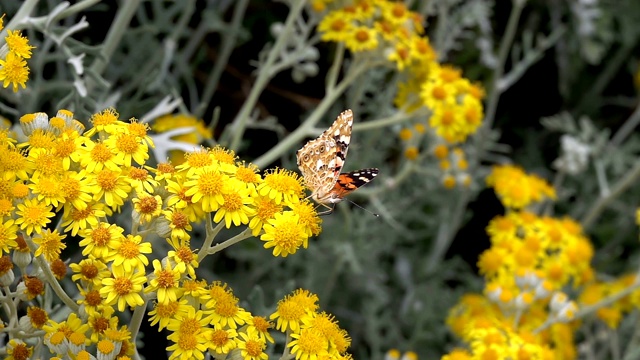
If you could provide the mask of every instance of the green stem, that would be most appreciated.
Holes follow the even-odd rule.
[[[72,311],[77,313],[80,307],[69,297],[61,286],[58,281],[53,274],[47,262],[41,253],[38,257],[34,256],[34,259],[37,263],[46,279],[48,283],[56,294],[65,305]],[[30,239],[25,238],[25,242],[26,241],[32,253],[35,254],[37,248],[35,243]]]
[[[337,46],[335,50],[335,56],[331,67],[327,75],[326,83],[325,92],[328,93],[334,89],[337,83],[344,57],[345,50],[345,46],[343,42],[338,42]]]
[[[507,26],[499,48],[498,58],[498,62],[493,75],[492,85],[492,90],[485,109],[485,119],[483,124],[483,128],[490,129],[493,123],[499,99],[504,90],[499,85],[505,70],[505,65],[513,43],[522,11],[526,3],[526,0],[514,0],[512,9],[509,17]]]
[[[636,184],[637,181],[640,177],[640,162],[637,162],[631,170],[621,179],[614,185],[609,193],[603,196],[598,197],[594,204],[589,208],[589,212],[581,220],[582,227],[586,230],[591,226],[609,203],[618,197],[631,186]]]
[[[300,126],[267,152],[252,162],[260,168],[263,168],[272,163],[282,155],[290,150],[290,148],[297,144],[308,135],[310,131],[328,110],[335,101],[347,88],[356,78],[370,68],[371,64],[365,63],[355,67],[337,86],[326,94],[318,105],[301,126]]]
[[[205,240],[202,247],[198,253],[198,261],[201,262],[209,254],[207,250],[210,248],[217,234],[221,231],[224,226],[224,222],[221,221],[214,229],[212,224],[211,214],[208,214],[206,218],[206,233]]]
[[[137,307],[134,309],[129,325],[129,329],[131,332],[131,339],[136,339],[147,308],[148,300],[147,296],[143,295],[144,304]]]
[[[206,254],[211,255],[223,250],[224,249],[237,243],[248,238],[252,237],[252,231],[249,227],[237,235],[221,243],[215,245],[206,249]]]
[[[216,89],[217,89],[220,78],[229,60],[231,53],[235,46],[245,12],[248,5],[248,0],[240,0],[236,2],[232,19],[230,26],[225,31],[223,38],[220,52],[210,76],[204,89],[200,103],[193,113],[197,119],[202,117],[207,107],[210,103]]]
[[[389,126],[402,123],[411,118],[415,116],[415,114],[410,115],[399,111],[394,114],[390,116],[383,118],[373,120],[362,123],[354,124],[353,127],[353,131],[356,132],[369,130],[388,127]]]
[[[25,0],[16,13],[6,25],[4,29],[0,33],[0,46],[4,45],[6,35],[8,30],[18,30],[23,28],[24,22],[25,18],[29,17],[35,7],[39,1],[37,0]],[[23,24],[20,28],[18,24]]]
[[[271,49],[265,62],[260,68],[255,82],[247,98],[232,124],[232,139],[229,145],[229,149],[233,150],[237,150],[244,133],[251,112],[254,108],[260,95],[266,87],[271,78],[277,74],[272,71],[273,66],[289,38],[290,34],[295,26],[295,22],[302,11],[306,1],[299,1],[294,2],[283,27],[282,31]]]
[[[89,69],[97,74],[101,74],[103,73],[113,54],[127,30],[129,30],[129,25],[133,17],[141,2],[141,0],[129,0],[122,3],[114,20],[110,27],[105,40],[102,46],[101,56],[96,58]]]

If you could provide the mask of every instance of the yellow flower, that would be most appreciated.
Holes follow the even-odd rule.
[[[9,253],[10,249],[17,247],[17,242],[16,242],[18,227],[13,219],[10,219],[4,222],[0,222],[0,251],[1,249],[0,256],[3,253]]]
[[[285,257],[290,254],[294,254],[301,245],[306,248],[309,236],[306,231],[304,226],[299,222],[300,216],[291,211],[275,214],[274,218],[270,220],[264,226],[264,234],[259,238],[265,242],[264,248],[273,248],[273,255]]]
[[[31,51],[34,47],[29,45],[28,38],[22,36],[20,31],[16,31],[8,30],[7,33],[8,35],[4,38],[9,48],[9,51],[14,53],[19,56],[26,59],[31,57]]]
[[[230,177],[214,169],[206,168],[196,172],[191,178],[191,180],[185,182],[184,185],[188,190],[183,194],[191,198],[192,203],[200,203],[203,211],[208,212],[217,211],[220,205],[224,204],[224,198],[222,194],[228,191]]]
[[[38,245],[38,249],[36,250],[34,255],[37,256],[43,255],[46,260],[50,262],[54,260],[59,258],[61,251],[67,247],[62,240],[67,236],[59,234],[57,228],[53,232],[49,229],[45,229],[40,235],[33,238],[34,243]]]
[[[378,34],[376,30],[372,28],[365,26],[357,26],[352,28],[345,40],[345,46],[353,52],[359,52],[373,50],[378,47]]]
[[[235,183],[230,191],[222,194],[223,202],[214,215],[213,221],[217,223],[224,219],[226,228],[230,228],[232,223],[236,226],[249,223],[249,216],[252,216],[255,212],[253,208],[249,207],[253,202],[253,198],[250,195],[250,190],[243,185],[240,185]]]
[[[237,330],[230,328],[226,328],[218,324],[216,324],[213,329],[208,329],[208,332],[206,333],[207,343],[210,352],[214,352],[221,355],[225,354],[229,354],[229,352],[237,347],[235,340],[238,336]]]
[[[172,352],[168,360],[181,359],[195,359],[200,360],[204,359],[204,352],[207,351],[207,341],[204,331],[196,333],[190,333],[174,332],[166,338],[175,343],[165,349]]]
[[[126,124],[118,119],[119,115],[114,108],[108,108],[100,112],[92,115],[90,121],[92,123],[93,127],[86,132],[85,136],[89,137],[93,136],[97,132],[104,132],[110,134],[115,133],[116,129],[120,128]]]
[[[162,210],[162,198],[158,195],[153,196],[143,192],[141,192],[134,198],[132,200],[134,211],[132,216],[133,220],[141,224],[149,223],[160,215]]]
[[[299,224],[303,226],[308,237],[320,235],[319,234],[322,230],[321,226],[322,220],[318,215],[315,206],[312,202],[308,200],[304,200],[296,204],[290,204],[293,213],[299,216]],[[304,242],[302,247],[307,248],[307,242]]]
[[[165,304],[157,303],[154,304],[154,309],[149,312],[149,321],[151,321],[151,325],[154,326],[158,323],[158,329],[159,331],[167,327],[170,321],[175,318],[177,314],[187,312],[189,306],[186,299],[183,299],[179,301],[171,301]]]
[[[143,289],[143,285],[147,280],[144,272],[137,271],[133,272],[125,272],[124,268],[120,267],[112,267],[112,277],[102,279],[102,288],[100,288],[100,294],[105,300],[105,305],[113,305],[117,304],[118,311],[123,312],[127,305],[131,307],[135,307],[143,305],[144,301],[141,295]]]
[[[28,345],[21,340],[17,339],[11,339],[8,344],[6,348],[6,354],[9,356],[4,359],[7,360],[25,360],[30,359],[33,352],[33,347]]]
[[[93,199],[95,202],[104,200],[104,203],[112,209],[115,210],[124,204],[124,200],[128,198],[131,187],[126,180],[126,178],[121,174],[120,170],[114,171],[107,169],[103,169],[95,174],[91,174],[90,177],[93,183],[89,191],[93,194]]]
[[[147,242],[142,243],[143,238],[139,235],[133,235],[129,234],[124,238],[120,238],[120,240],[112,243],[112,248],[115,252],[108,261],[113,261],[112,268],[122,268],[124,272],[128,274],[135,270],[142,272],[149,263],[148,258],[143,254],[151,254],[152,250],[151,243]]]
[[[114,162],[119,165],[127,166],[131,166],[133,160],[139,165],[144,165],[145,161],[149,158],[147,143],[143,141],[143,138],[130,133],[117,133],[115,134],[111,134],[108,139],[104,142],[106,146],[110,148],[115,155]]]
[[[248,329],[254,329],[258,334],[265,342],[267,341],[273,344],[275,339],[270,335],[269,330],[274,327],[273,323],[268,320],[264,317],[260,316],[253,316],[248,322]]]
[[[320,34],[323,41],[330,41],[341,42],[346,41],[353,27],[351,16],[343,11],[337,10],[331,12],[324,16],[318,25],[317,29]]]
[[[251,314],[242,308],[238,306],[239,299],[229,292],[224,292],[214,299],[207,302],[207,308],[212,309],[205,312],[209,314],[207,318],[210,324],[214,325],[218,324],[222,326],[228,326],[229,328],[236,329],[239,325],[243,325],[251,319]]]
[[[75,274],[71,276],[74,282],[78,282],[78,280],[87,285],[100,285],[102,279],[109,276],[110,274],[106,264],[102,261],[89,256],[88,258],[84,258],[78,263],[69,264],[71,269]]]
[[[244,360],[261,360],[268,359],[268,355],[263,351],[266,347],[265,341],[260,338],[256,331],[252,331],[247,329],[247,331],[239,333],[240,337],[236,340],[241,355]]]
[[[13,92],[17,92],[19,84],[23,89],[26,88],[26,82],[28,79],[29,69],[25,60],[13,52],[9,52],[4,60],[0,58],[0,80],[3,81],[3,87],[7,88],[9,84],[13,84]]]
[[[181,273],[175,269],[172,269],[171,264],[166,263],[164,267],[158,259],[154,259],[153,262],[154,271],[149,281],[149,286],[145,287],[145,292],[156,292],[158,301],[161,304],[167,304],[171,302],[176,302],[178,298],[183,292],[179,285],[179,281],[181,277]]]
[[[95,142],[89,139],[84,142],[84,146],[80,155],[80,163],[83,169],[90,173],[96,173],[106,168],[113,171],[119,171],[120,167],[115,161],[115,155],[104,142],[100,141]]]
[[[64,232],[71,232],[71,236],[75,236],[82,230],[84,230],[90,227],[95,228],[99,222],[99,218],[105,218],[107,214],[105,210],[107,206],[102,203],[95,203],[81,211],[74,207],[66,207],[62,219],[63,221],[60,227],[65,227]]]
[[[258,193],[262,196],[267,196],[275,201],[276,204],[281,204],[283,201],[286,204],[297,203],[303,197],[304,189],[302,185],[301,180],[297,174],[285,169],[276,169],[265,175],[264,180],[257,188]]]
[[[26,199],[23,204],[18,204],[16,213],[18,217],[14,224],[20,225],[20,229],[25,231],[26,235],[31,235],[32,233],[41,234],[42,231],[55,215],[54,213],[50,211],[52,207],[41,202],[35,199]]]
[[[87,229],[79,232],[80,236],[84,238],[78,244],[83,247],[82,253],[84,256],[91,255],[97,259],[106,260],[111,258],[115,253],[114,247],[119,243],[124,236],[123,235],[124,229],[114,224],[110,224],[105,222],[101,222],[95,227],[91,229]]]
[[[278,204],[272,199],[267,196],[259,196],[254,199],[254,205],[256,213],[251,219],[249,223],[249,228],[252,228],[252,236],[258,236],[263,229],[263,227],[269,220],[274,218],[275,214],[283,211],[283,204]]]
[[[300,333],[291,334],[292,339],[286,346],[291,348],[291,353],[294,354],[296,359],[317,359],[319,357],[328,355],[328,340],[319,332],[311,328],[301,329]]]
[[[292,294],[279,301],[277,307],[276,312],[270,315],[270,320],[276,319],[276,329],[277,329],[283,332],[290,330],[294,333],[298,333],[304,319],[308,317],[310,312],[315,312],[318,306],[317,303],[318,300],[317,295],[311,293],[306,290],[298,289]]]

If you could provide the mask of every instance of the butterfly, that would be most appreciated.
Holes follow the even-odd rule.
[[[336,119],[333,124],[316,139],[308,141],[297,153],[297,164],[303,176],[306,186],[313,192],[310,196],[313,200],[329,209],[329,210],[320,214],[328,214],[332,212],[335,204],[342,201],[344,197],[373,180],[378,174],[379,170],[375,168],[368,168],[345,173],[341,173],[346,157],[351,138],[353,119],[353,114],[351,110],[345,110]]]

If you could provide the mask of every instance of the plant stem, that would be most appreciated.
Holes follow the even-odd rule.
[[[231,53],[235,46],[245,12],[248,5],[248,0],[240,0],[236,2],[230,26],[226,30],[224,34],[219,55],[205,87],[203,93],[200,103],[193,113],[196,118],[201,118],[210,102],[218,86],[219,81],[224,69],[228,63]]]
[[[134,309],[129,325],[129,329],[131,332],[131,339],[136,339],[137,336],[147,308],[148,300],[147,296],[143,295],[144,304],[137,307]]]
[[[263,168],[270,164],[307,136],[309,132],[328,110],[335,101],[347,88],[355,79],[371,67],[371,64],[365,63],[357,66],[334,88],[326,94],[318,105],[305,121],[295,130],[282,140],[275,146],[257,159],[252,162],[260,168]]]
[[[206,249],[206,253],[210,255],[218,252],[241,241],[246,239],[252,237],[252,231],[249,227],[237,235],[225,241],[214,246],[210,247]]]
[[[55,293],[65,305],[71,309],[72,311],[77,313],[80,307],[69,297],[61,286],[58,281],[53,274],[48,264],[44,258],[42,254],[36,257],[34,254],[34,259],[38,264],[47,282],[51,287]],[[25,238],[31,252],[35,254],[37,248],[35,243],[30,239]]]
[[[587,229],[592,225],[608,204],[619,196],[626,190],[637,182],[640,177],[640,162],[636,162],[633,168],[621,179],[613,186],[608,194],[604,196],[600,196],[590,208],[587,214],[582,218],[581,222],[583,229]]]
[[[123,2],[113,22],[110,27],[103,45],[101,56],[96,58],[89,69],[97,74],[102,74],[110,62],[110,59],[125,33],[129,28],[129,24],[141,2],[141,0],[129,0]]]
[[[293,3],[282,30],[273,46],[270,50],[267,59],[261,68],[259,69],[258,76],[247,98],[232,124],[232,139],[228,147],[230,150],[237,150],[243,136],[251,112],[254,108],[260,95],[272,77],[277,74],[272,71],[272,67],[277,59],[286,43],[298,17],[302,11],[306,2],[301,0]]]
[[[209,254],[207,250],[210,248],[213,241],[217,235],[222,229],[224,226],[224,222],[220,222],[214,229],[210,213],[206,218],[206,235],[205,240],[202,247],[198,253],[198,261],[201,262]]]

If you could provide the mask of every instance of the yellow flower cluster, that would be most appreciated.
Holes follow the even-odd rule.
[[[453,352],[442,359],[477,359],[492,358],[493,354],[507,355],[512,358],[558,359],[574,359],[577,349],[573,340],[574,318],[577,308],[576,302],[569,300],[561,290],[568,286],[580,287],[594,280],[594,271],[590,265],[594,251],[588,239],[583,235],[581,227],[571,219],[557,219],[526,212],[512,211],[504,216],[498,216],[491,221],[487,228],[492,247],[479,256],[478,267],[486,282],[484,294],[466,294],[450,312],[447,322],[453,332],[469,345],[469,351],[458,350],[462,357],[453,357]]]
[[[293,340],[287,342],[286,346],[290,348],[291,355],[295,355],[295,359],[325,359],[346,360],[353,359],[346,351],[352,341],[346,331],[340,328],[332,315],[324,312],[318,312],[318,296],[305,290],[298,289],[280,301],[275,312],[269,318],[276,321],[276,329],[288,333]]]
[[[530,205],[535,202],[539,202],[545,199],[555,200],[556,196],[555,191],[551,185],[543,179],[535,175],[527,175],[522,168],[512,165],[501,165],[493,167],[490,175],[485,179],[488,186],[494,188],[498,197],[504,206],[509,209],[522,209]]]
[[[31,51],[34,47],[29,45],[28,38],[21,35],[20,31],[14,31],[8,30],[4,45],[0,49],[0,54],[3,54],[0,58],[0,80],[3,84],[3,88],[7,88],[11,84],[14,92],[18,92],[18,85],[22,86],[23,89],[26,88],[26,81],[28,80],[29,68],[25,59],[31,58]],[[4,19],[4,14],[0,19],[0,32],[4,27],[3,21]]]
[[[20,332],[34,338],[44,330],[44,344],[59,357],[117,359],[125,360],[134,355],[133,330],[120,323],[118,313],[133,310],[133,319],[141,320],[148,302],[155,299],[155,307],[150,313],[152,323],[170,332],[172,359],[202,359],[207,351],[216,356],[237,351],[242,359],[265,359],[266,341],[274,342],[267,330],[272,326],[268,320],[251,314],[238,306],[239,299],[223,284],[198,279],[195,270],[203,258],[251,236],[260,236],[265,248],[272,248],[274,256],[286,256],[307,245],[309,237],[319,234],[321,222],[312,203],[304,198],[304,188],[297,174],[279,168],[262,175],[254,165],[238,161],[234,153],[219,147],[187,153],[183,164],[161,163],[154,167],[147,165],[150,148],[154,146],[148,126],[135,120],[121,121],[115,109],[108,109],[91,116],[92,127],[88,130],[68,110],[61,110],[52,118],[43,113],[26,114],[19,121],[25,141],[19,143],[8,130],[0,130],[0,255],[13,254],[0,257],[0,287],[17,286],[11,294],[38,305],[48,282],[56,294],[73,312],[62,322],[54,321],[38,306],[24,318],[31,325]],[[78,237],[83,259],[69,265],[79,293],[75,302],[57,282],[66,277],[67,265],[60,257],[69,236]],[[197,254],[191,244],[192,224],[205,221],[207,226],[207,237]],[[246,227],[236,237],[212,246],[215,236],[223,227]],[[131,226],[119,226],[112,215],[122,210],[127,203],[132,204]],[[170,249],[163,258],[150,258],[162,248],[153,239],[165,238]],[[16,340],[6,350],[29,352],[34,349]],[[299,353],[308,352],[304,339],[290,345]],[[20,270],[23,280],[15,286],[14,263]],[[342,355],[347,346],[336,352]]]

